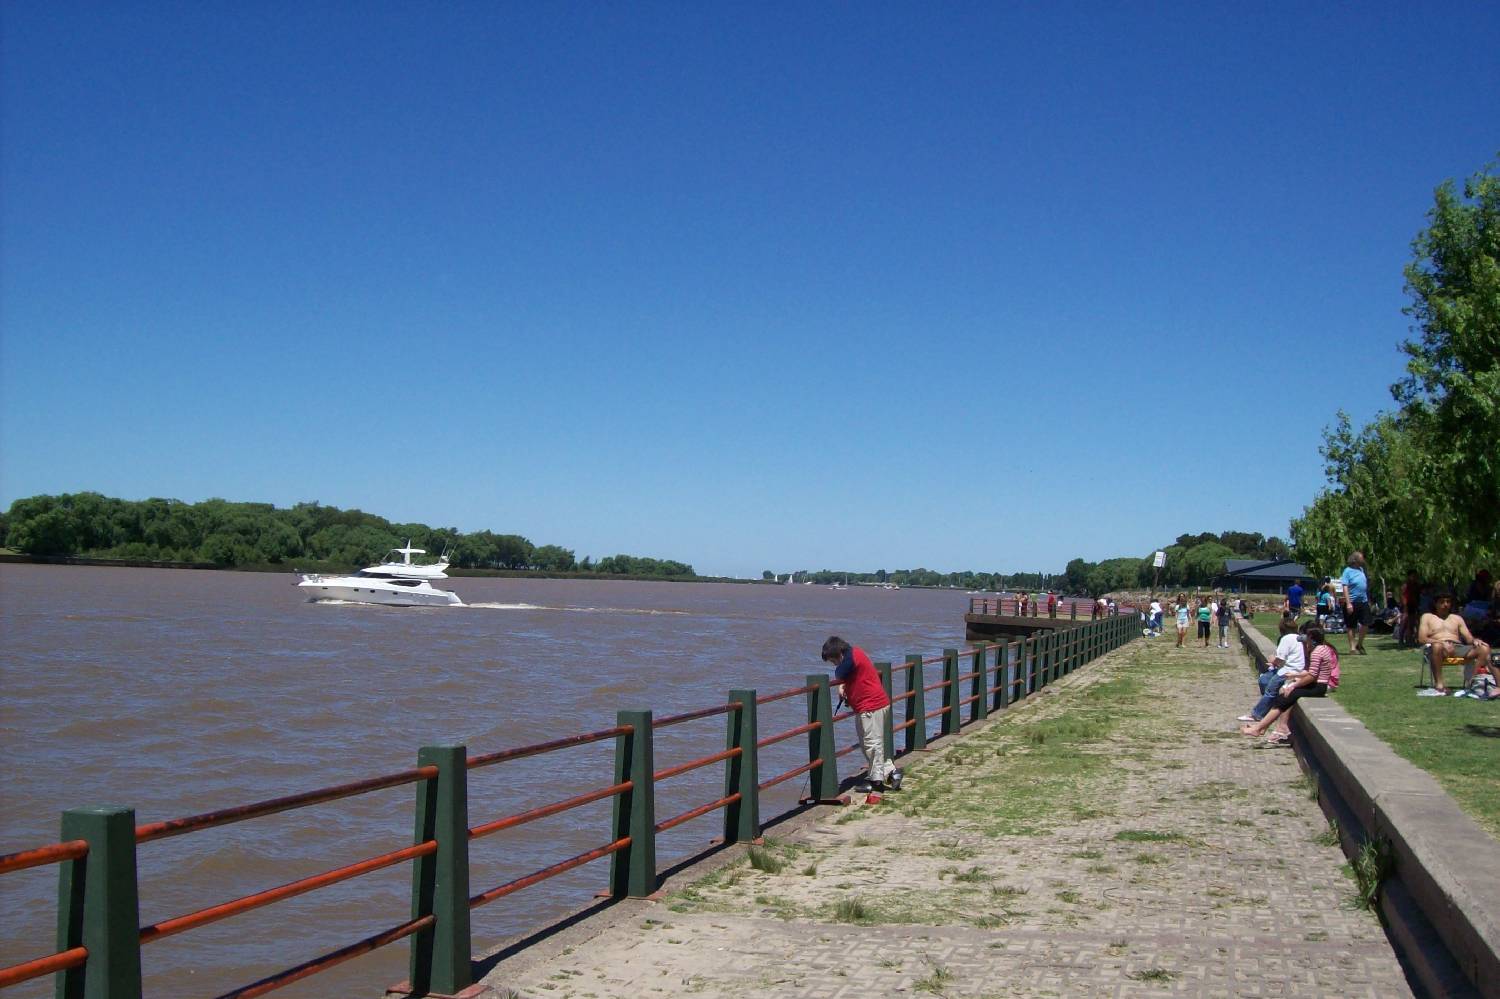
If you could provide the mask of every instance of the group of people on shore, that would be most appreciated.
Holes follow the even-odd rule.
[[[1449,693],[1443,678],[1444,666],[1456,663],[1465,664],[1466,682],[1476,673],[1489,674],[1493,649],[1500,646],[1500,585],[1493,582],[1489,570],[1478,570],[1461,605],[1453,588],[1440,585],[1424,586],[1416,572],[1408,572],[1397,603],[1393,594],[1386,593],[1386,619],[1401,646],[1420,647],[1430,666],[1433,685],[1427,692],[1431,696]],[[1364,552],[1352,551],[1337,582],[1329,580],[1317,589],[1315,621],[1327,633],[1342,625],[1348,636],[1349,655],[1366,655],[1365,640],[1373,618]],[[1306,592],[1299,581],[1289,588],[1283,605],[1285,614],[1300,623]]]
[[[1275,652],[1257,679],[1261,697],[1239,720],[1242,733],[1280,744],[1290,740],[1289,710],[1299,699],[1325,696],[1340,683],[1340,660],[1326,630],[1341,602],[1350,655],[1363,655],[1370,614],[1368,583],[1363,552],[1354,551],[1336,587],[1330,582],[1320,587],[1314,600],[1315,616],[1303,620],[1305,590],[1297,583],[1286,593]],[[1402,616],[1396,635],[1404,643],[1412,620],[1411,640],[1422,646],[1429,661],[1436,695],[1449,694],[1442,677],[1445,664],[1466,663],[1466,685],[1472,673],[1491,673],[1485,692],[1470,694],[1488,700],[1500,700],[1492,663],[1492,648],[1500,647],[1500,583],[1492,583],[1488,571],[1479,572],[1465,605],[1485,604],[1484,618],[1472,629],[1456,608],[1456,596],[1450,588],[1432,591],[1429,611],[1418,613],[1423,592],[1415,573],[1409,573],[1401,594]],[[857,792],[877,795],[886,790],[899,790],[903,779],[883,736],[892,703],[869,656],[835,635],[822,646],[821,658],[834,668],[834,682],[853,711],[860,744],[868,763],[867,774],[853,787]],[[1235,612],[1246,613],[1245,601],[1218,594],[1193,598],[1179,592],[1171,607],[1175,620],[1178,649],[1185,646],[1190,625],[1196,620],[1198,637],[1207,648],[1216,622],[1219,648],[1229,649],[1229,626]],[[1155,594],[1142,611],[1144,635],[1161,636],[1166,608]],[[1100,598],[1093,611],[1096,617],[1114,613],[1113,602]],[[1056,616],[1056,596],[1048,594],[1048,614]]]
[[[1233,603],[1227,595],[1214,595],[1196,598],[1190,601],[1186,594],[1179,593],[1171,608],[1174,615],[1177,635],[1176,647],[1184,647],[1190,626],[1196,620],[1198,637],[1206,648],[1213,634],[1213,625],[1217,624],[1218,648],[1229,648],[1228,628],[1236,609],[1243,610],[1243,600]],[[1146,637],[1159,637],[1164,631],[1163,624],[1165,609],[1161,599],[1153,595],[1147,607],[1142,611],[1143,633]]]

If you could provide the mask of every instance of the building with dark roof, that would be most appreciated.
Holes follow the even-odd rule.
[[[1301,580],[1305,586],[1316,582],[1314,575],[1302,564],[1285,559],[1279,560],[1226,559],[1224,573],[1214,579],[1214,586],[1238,592],[1284,592],[1294,582]]]

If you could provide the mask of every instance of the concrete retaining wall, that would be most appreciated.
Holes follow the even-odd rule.
[[[1402,758],[1336,703],[1337,694],[1329,698],[1299,700],[1293,709],[1294,745],[1306,769],[1318,779],[1324,811],[1337,821],[1346,854],[1352,857],[1367,840],[1388,841],[1394,862],[1393,875],[1382,886],[1380,909],[1389,933],[1416,985],[1437,996],[1477,996],[1500,999],[1500,846],[1445,793],[1433,777]],[[1274,644],[1237,616],[1242,644],[1259,670],[1274,656]],[[1345,672],[1343,684],[1357,683],[1357,673]]]

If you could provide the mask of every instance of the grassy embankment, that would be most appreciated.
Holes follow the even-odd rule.
[[[1419,663],[1417,651],[1397,647],[1394,637],[1370,634],[1365,641],[1368,656],[1349,655],[1347,635],[1330,636],[1340,655],[1342,679],[1335,700],[1405,759],[1433,775],[1460,806],[1494,837],[1500,838],[1500,728],[1500,701],[1483,703],[1467,698],[1416,697]],[[1449,666],[1443,677],[1452,690],[1462,683],[1462,667]],[[1274,628],[1277,619],[1259,614],[1253,623],[1264,636]]]

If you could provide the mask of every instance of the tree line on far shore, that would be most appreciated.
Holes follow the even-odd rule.
[[[449,552],[453,565],[460,568],[526,570],[541,572],[695,578],[693,566],[674,560],[621,554],[578,560],[574,551],[555,544],[535,545],[525,537],[486,530],[468,533],[416,523],[393,523],[376,515],[309,502],[282,509],[269,504],[212,499],[197,503],[155,498],[135,502],[88,492],[18,499],[0,518],[0,536],[8,548],[34,555],[209,563],[228,568],[294,565],[323,568],[357,568],[377,562],[390,550],[410,542],[432,553]]]
[[[1206,586],[1224,573],[1224,559],[1233,558],[1274,560],[1291,558],[1290,543],[1257,532],[1229,531],[1179,535],[1175,542],[1164,547],[1167,564],[1158,575],[1153,566],[1154,550],[1143,557],[1118,557],[1095,563],[1077,557],[1068,563],[1063,573],[1035,572],[1012,573],[973,571],[941,573],[923,568],[868,572],[798,570],[789,575],[793,583],[895,584],[899,586],[944,587],[993,591],[1040,591],[1052,589],[1071,594],[1101,595],[1112,591],[1150,588],[1156,580],[1162,588]],[[766,581],[782,581],[784,576],[765,569],[761,578]]]
[[[1063,575],[1065,587],[1071,592],[1097,594],[1123,590],[1209,586],[1225,572],[1225,560],[1235,558],[1269,560],[1280,560],[1292,557],[1290,544],[1275,536],[1267,537],[1258,532],[1226,531],[1219,534],[1209,532],[1180,535],[1175,542],[1162,548],[1166,555],[1165,566],[1158,572],[1154,566],[1154,551],[1142,557],[1127,556],[1108,559],[1096,563],[1077,558],[1069,562]]]
[[[924,568],[866,571],[818,570],[797,570],[789,574],[778,574],[769,569],[762,572],[762,580],[784,582],[786,575],[795,584],[809,583],[826,585],[844,583],[852,585],[889,584],[901,587],[941,587],[986,590],[1015,589],[1042,589],[1055,585],[1059,578],[1056,574],[1041,572],[1020,573],[980,572],[969,570],[944,573]]]

